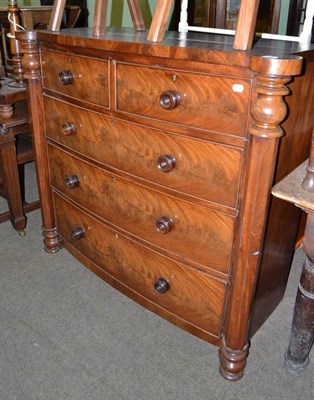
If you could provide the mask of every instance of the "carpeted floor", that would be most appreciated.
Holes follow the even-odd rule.
[[[289,340],[291,319],[297,285],[304,256],[300,248],[296,252],[285,297],[274,313],[253,338],[245,376],[241,381],[233,383],[226,381],[219,376],[217,348],[183,331],[146,310],[112,288],[86,269],[65,250],[51,256],[44,252],[42,243],[40,211],[28,214],[27,235],[21,238],[12,228],[9,222],[0,225],[0,400],[112,400],[208,400],[267,400],[310,400],[314,398],[313,359],[303,375],[297,378],[286,374],[282,367],[284,354]],[[28,169],[30,187],[34,190],[33,172],[31,164]],[[5,202],[0,199],[0,208],[5,207]]]

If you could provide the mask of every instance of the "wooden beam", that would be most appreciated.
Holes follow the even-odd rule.
[[[253,0],[247,1],[241,0],[238,20],[236,32],[233,47],[236,50],[250,50],[252,47],[253,40],[255,32],[256,22],[259,5],[259,0]]]
[[[128,4],[131,16],[133,23],[134,29],[138,31],[145,31],[145,25],[140,5],[140,0],[128,0]]]
[[[53,7],[48,27],[48,30],[55,31],[60,31],[61,24],[65,6],[66,0],[54,0]]]
[[[108,5],[108,0],[96,0],[95,5],[94,13],[93,30],[93,35],[96,36],[102,36],[105,34],[106,30],[106,21]]]
[[[167,24],[170,13],[173,6],[173,0],[157,0],[157,2],[152,21],[151,25],[147,39],[154,42],[162,42],[166,28],[166,24]]]

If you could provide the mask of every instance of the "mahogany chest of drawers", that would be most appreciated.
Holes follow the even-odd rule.
[[[290,55],[295,49],[260,47],[251,52],[235,52],[226,38],[212,36],[204,40],[195,35],[183,42],[173,33],[161,44],[150,44],[142,34],[126,30],[110,30],[104,39],[94,39],[87,28],[57,33],[41,32],[37,39],[34,32],[20,34],[24,53],[23,66],[28,83],[42,210],[44,241],[47,252],[57,252],[60,243],[92,271],[137,302],[182,328],[219,347],[221,375],[230,380],[240,379],[245,368],[249,340],[282,298],[289,270],[299,215],[297,210],[280,200],[269,202],[272,183],[286,174],[307,157],[313,121],[310,104],[313,99],[313,54],[307,51],[306,71],[300,76],[303,58]],[[300,101],[305,95],[308,101],[299,109]]]

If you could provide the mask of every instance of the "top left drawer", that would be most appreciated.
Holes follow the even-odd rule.
[[[41,50],[42,66],[43,87],[68,96],[106,107],[109,107],[109,61],[58,52],[59,51]]]

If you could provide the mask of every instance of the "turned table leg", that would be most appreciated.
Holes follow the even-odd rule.
[[[284,367],[286,371],[294,375],[300,375],[308,364],[310,351],[313,344],[314,334],[314,213],[309,213],[306,226],[303,247],[306,257],[303,267],[296,299],[292,324],[290,343],[284,359]]]
[[[13,228],[18,231],[20,235],[24,235],[26,226],[26,218],[24,214],[24,210],[21,195],[18,166],[16,155],[16,143],[14,138],[8,137],[8,139],[3,139],[0,144],[0,159],[3,167],[1,168],[4,182],[8,205],[10,212],[10,218]]]

